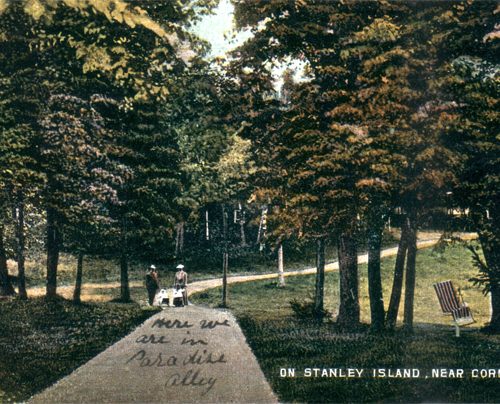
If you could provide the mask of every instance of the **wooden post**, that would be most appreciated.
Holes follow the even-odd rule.
[[[228,247],[227,232],[228,220],[227,213],[225,209],[224,204],[221,205],[222,209],[223,229],[223,274],[222,297],[222,302],[221,307],[227,307],[227,283],[228,261]]]
[[[224,251],[223,256],[223,275],[222,296],[222,307],[227,307],[227,283],[228,263],[228,253]]]
[[[82,251],[79,251],[77,261],[77,268],[75,285],[73,297],[73,301],[76,303],[80,303],[81,301],[82,277],[83,279],[83,263],[84,255]]]

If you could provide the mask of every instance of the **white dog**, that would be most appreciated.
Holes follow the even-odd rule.
[[[168,293],[167,289],[160,289],[155,296],[153,303],[153,306],[160,306],[169,305],[169,300]]]

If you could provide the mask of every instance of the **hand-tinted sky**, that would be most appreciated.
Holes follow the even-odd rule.
[[[204,17],[201,22],[194,27],[194,32],[204,39],[210,42],[212,46],[210,57],[222,56],[224,53],[240,44],[250,37],[251,33],[247,31],[236,34],[233,30],[233,15],[234,7],[229,0],[221,0],[214,14]]]

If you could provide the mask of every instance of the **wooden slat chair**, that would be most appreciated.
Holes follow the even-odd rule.
[[[450,279],[446,281],[440,282],[433,285],[435,290],[442,310],[444,314],[451,314],[455,328],[455,333],[456,337],[460,337],[460,326],[463,326],[471,324],[475,322],[470,309],[464,301],[459,290],[458,294],[453,285]]]

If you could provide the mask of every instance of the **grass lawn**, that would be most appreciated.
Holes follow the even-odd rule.
[[[13,300],[0,302],[0,402],[22,401],[49,386],[87,361],[127,334],[147,318],[158,311],[154,309],[145,309],[136,304],[101,303],[76,305],[61,299],[49,302],[39,298],[26,301]]]
[[[487,322],[489,313],[489,300],[467,281],[475,272],[468,252],[462,245],[453,245],[443,252],[432,249],[418,251],[417,259],[417,287],[415,299],[415,334],[406,335],[400,331],[380,336],[362,332],[346,336],[338,333],[332,321],[321,324],[299,320],[294,316],[289,303],[294,298],[304,300],[310,298],[314,289],[314,276],[288,277],[285,289],[277,289],[274,282],[263,281],[231,285],[229,291],[229,305],[238,318],[249,343],[254,351],[265,374],[282,402],[371,402],[375,401],[404,402],[497,402],[500,395],[500,378],[471,378],[471,369],[500,369],[500,336],[483,335],[478,329]],[[433,282],[450,279],[459,287],[471,307],[477,323],[462,330],[462,338],[455,338],[450,318],[442,315],[432,286]],[[304,368],[353,368],[364,369],[363,378],[341,378],[304,377]],[[372,378],[372,368],[418,368],[421,378]],[[338,306],[338,273],[329,273],[326,277],[325,303],[327,309],[335,316]],[[360,267],[360,295],[362,320],[368,323],[369,315],[366,265]],[[383,259],[382,269],[385,301],[387,306],[392,280],[393,258]],[[216,306],[220,301],[220,288],[197,294],[191,299],[198,303]],[[432,368],[464,369],[464,378],[430,378]],[[280,368],[296,368],[295,377],[280,377]]]
[[[258,246],[253,246],[244,255],[236,256],[230,253],[229,270],[230,275],[241,274],[256,274],[273,272],[277,266],[275,253],[258,253]],[[99,283],[120,282],[120,268],[117,260],[86,256],[84,260],[83,283]],[[222,257],[212,252],[207,252],[207,257],[199,257],[195,260],[191,259],[185,262],[190,282],[222,276]],[[131,282],[137,281],[144,282],[145,275],[150,265],[155,264],[159,270],[160,281],[166,286],[171,286],[176,271],[175,264],[164,264],[153,262],[130,262],[129,269],[129,278]],[[287,245],[285,247],[285,257],[288,270],[301,269],[315,265],[315,246],[312,242],[303,246],[299,251]],[[46,266],[45,255],[41,255],[37,258],[29,257],[26,263],[26,270],[27,284],[29,288],[45,286],[46,278]],[[69,254],[61,253],[58,268],[58,285],[62,286],[69,285],[73,286],[75,281],[77,258]],[[384,246],[389,247],[396,246],[400,230],[394,229],[384,234]],[[335,245],[328,245],[326,251],[327,262],[332,262],[336,260],[337,256]],[[8,264],[9,272],[13,276],[17,275],[17,265],[15,261],[9,260]],[[439,237],[439,233],[434,232],[428,237]],[[143,287],[140,292],[144,294]]]

